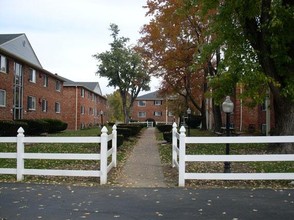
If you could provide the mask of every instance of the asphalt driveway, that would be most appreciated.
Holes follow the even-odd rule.
[[[294,189],[281,190],[263,189],[201,189],[179,188],[130,188],[103,186],[104,187],[79,187],[60,185],[32,184],[23,183],[0,183],[0,219],[14,220],[17,219],[85,219],[121,219],[125,220],[134,219],[182,219],[254,219],[278,219],[289,220],[294,218]]]

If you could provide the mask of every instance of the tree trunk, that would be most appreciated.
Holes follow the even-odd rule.
[[[214,99],[213,101],[213,109],[214,125],[214,131],[216,132],[220,132],[221,130],[222,125],[221,110],[220,106],[215,104]]]
[[[294,133],[294,104],[287,101],[283,99],[279,99],[282,101],[274,101],[275,121],[275,129],[273,133],[275,135],[284,136],[289,135],[293,135]],[[294,153],[294,144],[292,143],[284,143],[279,145],[279,147],[281,151],[281,153]]]
[[[126,123],[126,125],[129,121],[129,117],[127,105],[127,93],[121,90],[120,91],[121,98],[122,100],[122,104],[124,119],[124,123]]]
[[[202,122],[201,130],[207,130],[207,125],[206,116],[206,112],[205,99],[203,99],[201,105],[202,103],[201,108],[201,116],[202,120],[201,124]]]

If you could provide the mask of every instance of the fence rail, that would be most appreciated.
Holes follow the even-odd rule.
[[[294,136],[273,136],[251,137],[186,137],[186,129],[182,126],[180,129],[180,134],[177,130],[177,126],[174,122],[173,127],[172,150],[172,166],[177,168],[179,172],[179,186],[185,186],[185,179],[212,180],[294,180],[294,173],[186,173],[186,162],[247,162],[256,161],[260,162],[277,161],[294,161],[294,154],[281,154],[259,155],[186,155],[186,144],[213,144],[250,143],[294,143]]]
[[[106,184],[107,180],[107,175],[110,170],[117,165],[117,137],[116,124],[112,128],[112,133],[108,135],[106,126],[102,128],[100,137],[25,137],[23,128],[19,128],[17,137],[0,137],[0,143],[17,143],[17,153],[0,152],[0,159],[16,159],[17,163],[16,168],[0,168],[0,174],[15,174],[17,177],[17,181],[22,181],[25,175],[38,175],[61,176],[69,176],[92,177],[100,177],[100,184]],[[100,153],[29,153],[25,153],[25,145],[33,143],[100,143]],[[26,169],[24,166],[24,160],[28,160],[30,159],[53,160],[89,160],[100,161],[100,170],[66,170],[44,169]],[[112,146],[108,151],[108,142],[112,141]],[[108,159],[111,155],[111,160],[108,164]]]

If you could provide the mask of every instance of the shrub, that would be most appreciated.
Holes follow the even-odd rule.
[[[124,140],[124,136],[122,135],[117,135],[117,147],[118,149],[121,145],[122,146]],[[109,141],[108,144],[108,148],[109,150],[112,146],[112,141]]]
[[[168,132],[172,131],[172,125],[162,124],[157,124],[157,126],[156,126],[160,132]]]
[[[40,135],[40,134],[48,132],[48,127],[49,123],[40,119],[24,119],[20,120],[17,120],[21,122],[26,122],[28,124],[28,128],[25,130],[25,134],[32,135]]]
[[[131,130],[128,128],[124,128],[118,127],[117,130],[117,135],[123,135],[124,139],[128,139],[131,135]]]
[[[125,128],[130,130],[130,136],[136,136],[141,131],[142,127],[141,125],[135,124],[120,124],[116,127],[119,128]]]
[[[187,120],[187,125],[191,128],[198,128],[200,125],[202,121],[202,116],[196,116],[198,115],[194,116],[196,115],[191,115],[189,120]]]
[[[0,121],[0,136],[17,136],[17,131],[21,126],[25,131],[28,130],[28,124],[26,122],[18,121],[10,121],[2,120],[4,121]]]
[[[172,141],[172,132],[171,131],[169,132],[163,132],[163,136],[164,140],[165,140],[169,143],[173,142]]]
[[[44,121],[48,123],[48,133],[56,133],[67,129],[68,124],[57,119],[41,119]]]

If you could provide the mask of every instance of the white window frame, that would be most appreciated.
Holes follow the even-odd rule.
[[[85,113],[85,107],[83,106],[81,106],[81,114],[84,115]]]
[[[146,112],[138,112],[138,117],[141,118],[145,118],[146,116]]]
[[[33,83],[36,83],[36,70],[31,68],[30,67],[29,77],[29,81]]]
[[[160,111],[155,111],[154,114],[154,116],[158,117],[162,116],[162,112]]]
[[[0,98],[2,96],[3,97],[3,101],[0,99],[0,107],[6,107],[6,91],[1,89],[0,90]],[[2,93],[3,95],[1,95]]]
[[[56,91],[60,92],[61,90],[61,82],[58,80],[56,80],[56,84],[55,87]]]
[[[145,107],[146,105],[146,101],[140,100],[138,102],[138,106],[141,107]]]
[[[48,87],[49,78],[48,77],[45,73],[43,76],[44,77],[43,80],[43,85],[44,87]]]
[[[42,112],[47,112],[48,110],[48,101],[46,99],[42,99],[42,104],[41,102],[42,108]]]
[[[168,114],[169,118],[170,117],[174,116],[173,112],[171,111],[169,111]]]
[[[85,97],[85,92],[84,88],[81,88],[81,97],[85,98],[83,97]]]
[[[154,100],[154,105],[158,106],[162,105],[162,101],[160,100]]]
[[[8,65],[7,58],[5,56],[1,55],[0,56],[0,72],[5,73],[9,72],[8,71]]]
[[[28,102],[27,100],[28,106],[27,107],[29,111],[35,111],[36,109],[36,97],[32,96],[28,96]]]
[[[55,113],[61,113],[61,106],[60,102],[55,102]]]

